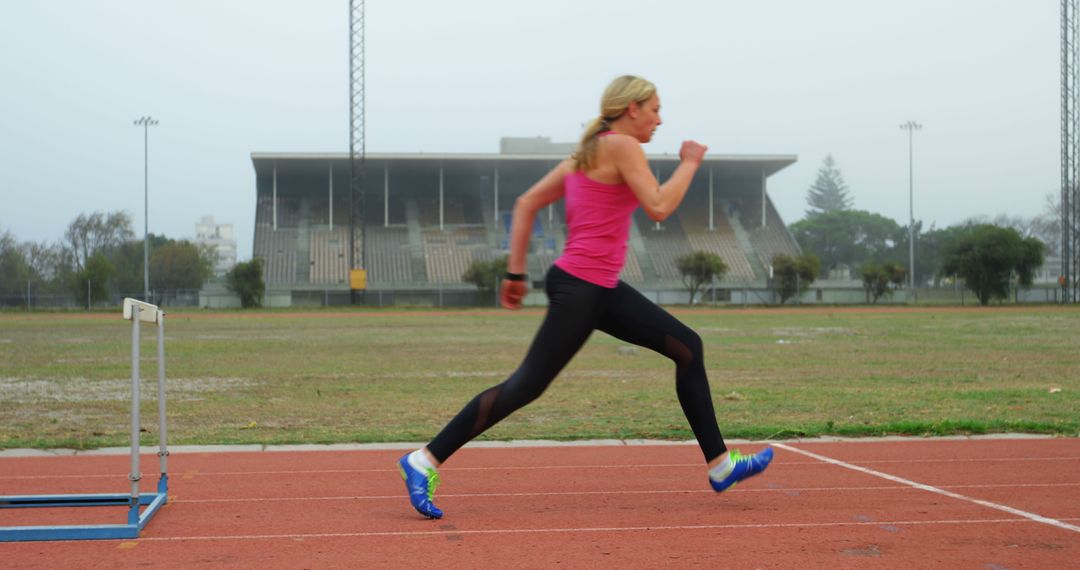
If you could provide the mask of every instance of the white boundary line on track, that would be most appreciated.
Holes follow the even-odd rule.
[[[224,445],[171,445],[170,449],[174,454],[290,452],[363,451],[411,451],[424,446],[427,442],[387,442],[360,444],[306,444],[284,445],[252,444]],[[464,449],[538,447],[611,447],[634,446],[697,446],[696,440],[600,439],[563,441],[551,440],[494,440],[474,441],[467,444]],[[1002,433],[994,434],[962,436],[894,436],[872,437],[844,437],[826,436],[811,438],[773,440],[783,443],[865,443],[947,441],[1005,441],[1058,439],[1059,436],[1044,434]],[[22,448],[0,449],[0,458],[91,456],[126,455],[130,453],[130,447],[81,450],[67,448],[45,449]],[[727,439],[727,445],[757,444],[758,440]],[[140,448],[142,454],[152,455],[157,453],[157,447],[144,446]]]
[[[241,535],[154,537],[139,537],[138,542],[220,541],[237,540],[271,540],[321,538],[370,538],[393,537],[416,537],[458,535],[488,535],[599,532],[636,532],[751,529],[786,528],[827,528],[832,527],[962,525],[983,524],[1011,524],[1027,522],[1022,519],[1004,519],[936,520],[910,521],[879,521],[865,522],[861,521],[814,523],[758,523],[736,524],[612,527],[514,529],[494,529],[474,530],[452,529],[432,531],[399,531],[293,534]]]
[[[1040,523],[1080,533],[1080,526],[1070,524],[1054,519],[996,503],[970,497],[935,487],[856,465],[800,449],[781,443],[777,443],[773,446],[851,470],[856,471],[940,495],[990,508],[1025,518]]]
[[[543,497],[550,496],[642,495],[716,494],[713,490],[703,489],[691,490],[646,490],[539,492],[469,493],[439,494],[439,498]],[[186,504],[203,503],[233,503],[256,502],[379,500],[402,500],[403,494],[392,495],[362,495],[307,497],[264,497],[230,498],[180,499],[170,497],[169,504],[182,503]],[[727,493],[779,493],[867,491],[912,491],[917,490],[908,485],[892,485],[888,486],[844,487],[739,488],[727,491]],[[1035,484],[959,485],[943,486],[947,488],[1039,488],[1080,486],[1080,483],[1051,483],[1047,484]]]
[[[686,468],[701,469],[701,463],[672,463],[666,464],[546,465],[514,465],[479,467],[449,467],[439,469],[441,473],[450,473],[460,471],[509,471],[516,470],[609,469]],[[329,475],[367,473],[398,473],[397,468],[385,468],[336,469],[316,470],[276,470],[209,472],[200,471],[194,474],[200,476],[241,476],[264,475],[314,475],[325,474]],[[1080,460],[1080,456],[1061,457],[992,458],[930,459],[902,459],[868,460],[861,463],[867,464],[954,463],[999,462],[1068,461]],[[115,478],[115,473],[109,474],[92,474],[16,475],[0,476],[0,480],[34,480],[65,479]],[[784,465],[793,466],[820,466],[820,461],[788,461]],[[185,475],[183,471],[172,471],[173,476]]]

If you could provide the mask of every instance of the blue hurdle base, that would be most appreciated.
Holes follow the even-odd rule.
[[[131,494],[96,494],[0,496],[0,508],[61,508],[99,506],[129,506],[128,524],[102,525],[20,526],[0,527],[0,542],[29,541],[48,541],[138,538],[141,531],[167,501],[167,475],[163,474],[158,483],[157,492],[139,494],[136,501]]]

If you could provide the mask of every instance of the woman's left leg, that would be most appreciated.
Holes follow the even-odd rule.
[[[676,390],[681,407],[698,442],[707,463],[712,462],[727,451],[717,423],[703,358],[703,347],[700,336],[669,313],[620,280],[605,311],[600,318],[598,329],[624,341],[648,348],[670,358],[676,364]]]

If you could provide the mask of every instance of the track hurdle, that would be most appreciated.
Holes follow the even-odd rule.
[[[168,486],[165,382],[164,333],[164,312],[154,305],[127,298],[123,305],[123,319],[132,321],[132,352],[131,356],[132,378],[131,468],[128,478],[131,485],[130,493],[106,494],[0,496],[0,508],[112,506],[128,506],[127,524],[0,527],[0,541],[45,541],[136,538],[161,507],[167,503]],[[139,468],[140,408],[140,322],[156,323],[157,336],[159,447],[160,476],[155,493],[140,493],[139,486],[141,475]]]

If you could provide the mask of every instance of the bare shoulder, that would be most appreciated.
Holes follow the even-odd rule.
[[[608,148],[617,153],[641,151],[641,143],[636,139],[629,135],[617,133],[613,133],[605,136],[601,139],[603,146]]]
[[[645,161],[645,155],[641,143],[635,138],[629,135],[615,133],[603,137],[598,155],[600,164],[609,163],[615,165],[620,170],[627,165],[637,164]]]

